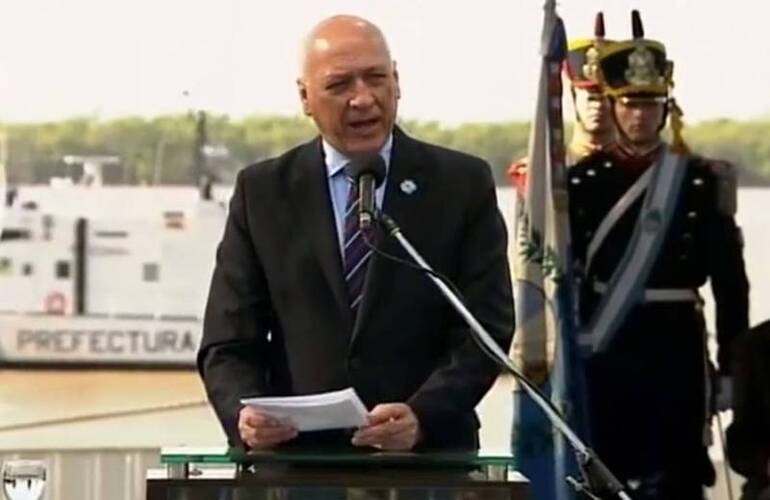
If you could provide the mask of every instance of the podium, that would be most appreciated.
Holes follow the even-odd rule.
[[[460,453],[451,452],[419,453],[387,452],[321,452],[301,451],[244,453],[222,448],[164,448],[161,452],[161,467],[148,470],[146,488],[147,500],[434,500],[525,500],[529,498],[529,482],[515,470],[513,456],[505,453]]]

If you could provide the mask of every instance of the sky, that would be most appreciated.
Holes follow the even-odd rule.
[[[403,94],[399,112],[402,117],[454,124],[470,121],[526,120],[533,114],[538,64],[538,49],[542,18],[542,0],[285,0],[0,0],[0,122],[41,121],[84,115],[104,119],[128,115],[153,115],[203,109],[239,117],[250,114],[298,114],[300,109],[294,81],[297,75],[299,46],[305,33],[320,19],[338,13],[360,14],[379,25],[388,39],[399,68]],[[719,118],[747,119],[770,116],[770,66],[764,61],[769,45],[770,2],[763,0],[562,0],[558,5],[570,38],[591,36],[595,11],[605,11],[608,38],[630,39],[630,10],[640,8],[648,37],[664,42],[675,65],[676,95],[689,122]]]

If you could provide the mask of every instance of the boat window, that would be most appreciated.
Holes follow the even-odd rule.
[[[94,237],[109,238],[123,238],[128,237],[128,232],[124,231],[116,230],[110,231],[104,230],[94,231]]]
[[[0,234],[0,241],[19,240],[26,240],[31,239],[31,231],[27,229],[15,228],[4,228]]]
[[[143,263],[143,280],[147,282],[155,282],[159,280],[159,265],[156,263]]]
[[[25,276],[31,276],[33,273],[34,267],[32,263],[24,263],[22,267],[22,275]]]
[[[57,279],[66,279],[70,277],[70,263],[67,261],[56,261],[55,274]]]
[[[166,211],[164,213],[165,227],[172,229],[183,229],[185,226],[185,213],[182,211]]]

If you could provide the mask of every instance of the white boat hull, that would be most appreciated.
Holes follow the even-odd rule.
[[[0,364],[20,364],[37,363],[51,365],[71,364],[76,365],[129,365],[194,366],[195,358],[201,335],[201,321],[194,319],[143,319],[107,317],[80,317],[45,315],[0,314]]]

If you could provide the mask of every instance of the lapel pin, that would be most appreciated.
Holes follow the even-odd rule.
[[[404,179],[400,184],[400,188],[403,193],[409,195],[414,194],[417,190],[417,186],[415,182],[411,179]]]

